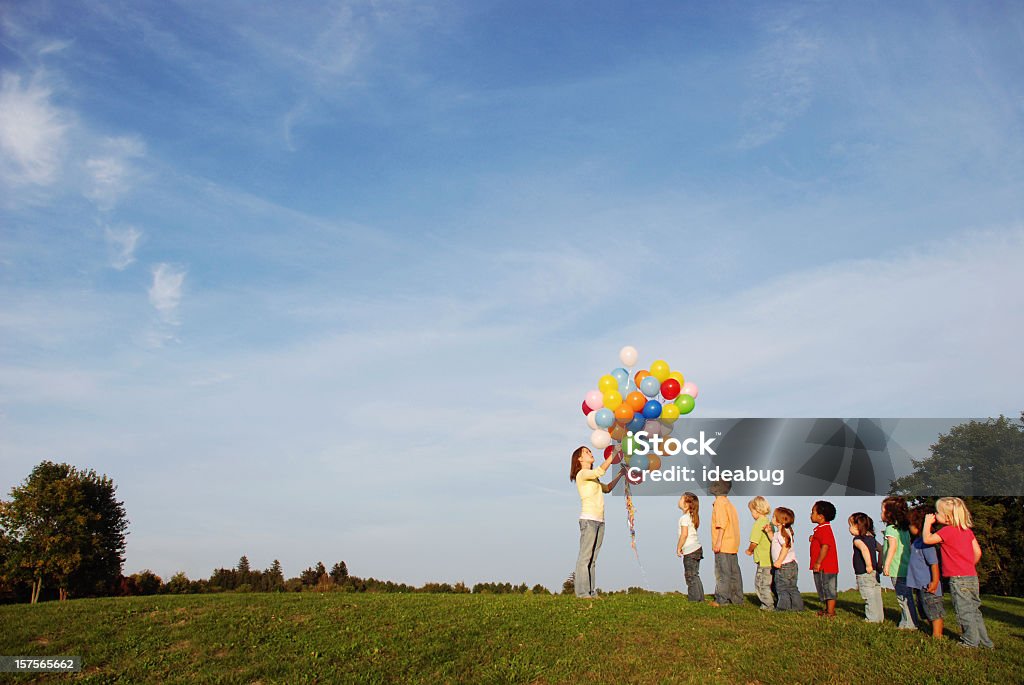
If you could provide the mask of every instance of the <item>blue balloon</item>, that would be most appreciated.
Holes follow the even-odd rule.
[[[647,376],[640,382],[640,389],[643,394],[648,397],[656,397],[660,392],[660,383],[657,378],[651,376]]]
[[[634,392],[638,390],[637,386],[633,380],[631,379],[625,389],[625,393],[620,393],[625,397],[630,393]]]
[[[610,428],[615,422],[615,415],[610,409],[602,408],[595,413],[595,423],[602,428]]]
[[[635,433],[643,429],[646,423],[646,420],[642,413],[634,413],[633,419],[626,425],[627,430]]]
[[[621,368],[616,368],[609,374],[612,376],[619,382],[620,386],[628,381],[629,377],[629,373],[625,369]]]
[[[649,419],[655,419],[659,418],[662,412],[662,406],[657,400],[650,400],[645,405],[643,409],[643,416]]]
[[[630,463],[630,467],[635,467],[641,470],[647,470],[649,463],[649,459],[647,455],[633,454]]]

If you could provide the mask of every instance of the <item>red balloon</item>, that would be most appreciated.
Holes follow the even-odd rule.
[[[678,396],[681,390],[681,386],[677,379],[671,378],[667,378],[661,385],[661,393],[666,400],[673,400]]]
[[[643,478],[642,474],[638,473],[634,476],[631,469],[627,469],[626,476],[627,481],[632,485],[638,485],[642,482]]]
[[[582,410],[584,414],[584,415],[588,415],[592,412],[595,411],[589,407],[586,402],[585,400],[582,404]]]
[[[613,451],[614,449],[614,445],[608,445],[608,446],[604,448],[604,459],[607,460]]]
[[[615,446],[616,448],[613,453],[613,457],[612,462],[613,464],[617,464],[621,462],[623,456],[622,452],[621,447]]]

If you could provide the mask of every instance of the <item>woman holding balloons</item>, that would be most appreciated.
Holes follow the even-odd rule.
[[[575,593],[578,598],[597,598],[595,574],[596,559],[603,540],[604,530],[604,504],[603,495],[611,491],[622,476],[622,472],[616,475],[610,483],[604,484],[599,480],[615,460],[615,455],[609,453],[607,458],[601,466],[594,468],[594,456],[589,448],[581,446],[572,453],[570,472],[570,480],[575,482],[581,501],[581,511],[579,519],[580,535],[580,546],[575,572]]]
[[[603,494],[611,491],[622,475],[626,475],[625,500],[632,547],[636,550],[634,515],[630,486],[643,482],[639,471],[661,469],[661,453],[633,454],[633,434],[641,431],[665,437],[671,434],[675,421],[694,409],[698,388],[678,371],[673,371],[665,360],[660,359],[633,374],[629,370],[637,363],[638,353],[634,347],[626,346],[620,350],[619,358],[623,365],[600,377],[596,388],[586,393],[581,409],[591,430],[591,444],[595,449],[604,450],[605,463],[594,470],[594,458],[589,448],[581,446],[572,453],[569,479],[575,481],[582,501],[580,550],[575,573],[576,594],[580,597],[595,596],[594,565],[603,538],[604,518]],[[621,461],[620,474],[607,486],[598,481],[610,465]]]

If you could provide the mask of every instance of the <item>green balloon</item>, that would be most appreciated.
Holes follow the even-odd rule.
[[[628,464],[629,460],[633,453],[634,445],[634,440],[632,434],[628,433],[622,440],[622,449],[626,463]]]
[[[679,409],[680,413],[684,415],[689,413],[695,408],[695,400],[691,395],[683,394],[677,397],[674,403]]]

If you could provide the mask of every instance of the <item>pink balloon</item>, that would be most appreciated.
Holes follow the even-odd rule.
[[[585,400],[586,404],[594,411],[603,407],[603,394],[598,390],[592,390],[586,393]]]
[[[697,384],[687,381],[683,385],[679,394],[684,395],[689,395],[696,399],[698,395],[699,390]]]

